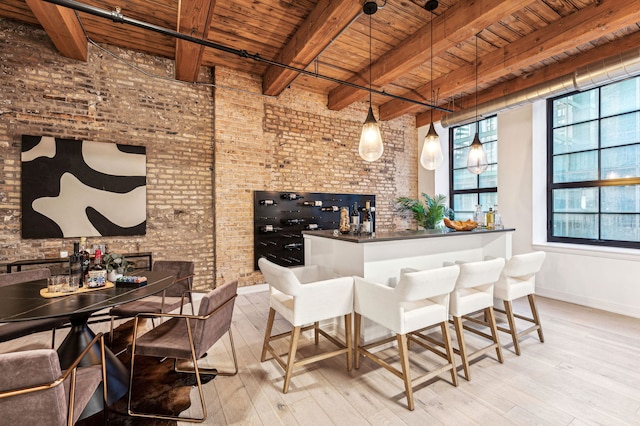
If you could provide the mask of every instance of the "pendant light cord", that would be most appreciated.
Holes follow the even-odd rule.
[[[371,92],[372,86],[372,14],[369,15],[370,21],[369,30],[369,91],[370,105],[370,109],[372,106],[372,90]]]
[[[475,118],[477,131],[479,134],[478,116],[478,112],[477,114],[478,108],[478,54],[478,34],[476,34],[475,41],[475,83],[476,87],[475,94]]]

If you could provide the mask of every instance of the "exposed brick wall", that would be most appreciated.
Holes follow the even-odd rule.
[[[147,235],[133,238],[105,238],[101,240],[117,251],[153,251],[156,259],[196,259],[196,286],[205,287],[220,282],[238,279],[241,286],[263,282],[261,274],[253,271],[253,190],[280,190],[351,193],[373,193],[377,195],[377,230],[405,228],[406,222],[393,214],[393,201],[397,195],[417,195],[417,133],[414,119],[406,116],[381,124],[385,150],[382,160],[372,163],[363,162],[358,155],[359,134],[369,105],[364,101],[342,111],[328,111],[326,96],[289,89],[277,98],[260,96],[261,78],[218,67],[214,76],[203,69],[198,81],[214,81],[217,88],[173,82],[173,61],[108,46],[109,50],[151,74],[165,76],[168,80],[147,77],[91,45],[87,63],[67,59],[59,55],[44,32],[40,29],[0,19],[0,39],[3,61],[0,65],[0,261],[43,256],[56,256],[60,249],[71,249],[71,240],[21,240],[20,232],[20,135],[28,134],[78,138],[100,142],[117,142],[147,146]]]
[[[2,57],[0,72],[0,262],[35,257],[56,257],[61,249],[72,250],[72,239],[47,239],[23,240],[20,236],[20,143],[23,134],[52,136],[147,146],[147,235],[127,238],[90,238],[89,243],[107,243],[112,251],[153,251],[155,259],[194,259],[196,263],[196,286],[203,287],[213,284],[213,228],[212,185],[213,93],[211,87],[197,86],[146,76],[93,46],[89,46],[89,54],[87,63],[62,57],[41,29],[0,19],[0,38]],[[109,46],[109,50],[150,74],[169,78],[173,77],[173,62]],[[212,75],[204,69],[199,81],[211,81]]]
[[[381,160],[371,163],[364,162],[357,153],[361,128],[369,106],[364,101],[342,111],[331,111],[326,108],[327,97],[316,94],[288,89],[277,98],[259,96],[261,85],[259,78],[243,75],[218,67],[215,71],[216,86],[215,107],[216,231],[216,268],[218,281],[239,279],[241,286],[262,282],[262,275],[253,271],[253,190],[355,193],[372,193],[377,195],[377,230],[405,229],[406,221],[393,214],[394,199],[399,195],[415,195],[417,191],[417,133],[413,117],[404,117],[388,122],[381,123],[385,151]],[[248,93],[235,91],[227,88],[240,88]]]

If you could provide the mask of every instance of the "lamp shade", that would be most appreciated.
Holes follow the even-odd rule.
[[[488,163],[486,153],[479,139],[478,133],[476,132],[472,143],[470,147],[469,153],[467,161],[467,170],[471,173],[476,174],[480,174],[484,172],[488,167]]]
[[[384,149],[380,130],[377,122],[373,114],[372,109],[370,105],[367,117],[363,125],[359,146],[359,155],[366,161],[372,162],[377,160],[382,156]]]
[[[423,167],[428,170],[434,170],[442,164],[443,160],[443,156],[439,136],[436,131],[433,122],[431,122],[429,130],[425,138],[421,155],[420,162]]]

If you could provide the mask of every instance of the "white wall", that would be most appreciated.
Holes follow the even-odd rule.
[[[499,168],[498,181],[500,210],[505,226],[516,229],[513,238],[513,254],[535,250],[543,250],[548,254],[542,270],[537,277],[537,293],[543,296],[640,318],[640,251],[634,250],[571,245],[546,242],[546,103],[542,101],[533,104],[498,113]],[[433,174],[435,192],[448,194],[448,161]],[[446,129],[442,130],[437,123],[436,128],[441,137],[446,158],[448,158],[448,143],[443,140],[449,135]],[[427,128],[420,128],[419,132],[421,144]],[[424,186],[419,181],[420,192]]]

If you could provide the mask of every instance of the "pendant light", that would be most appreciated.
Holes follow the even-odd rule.
[[[384,149],[380,129],[373,113],[372,106],[372,101],[371,82],[372,78],[371,65],[372,61],[371,57],[372,45],[372,15],[376,13],[378,7],[376,1],[366,1],[363,6],[363,12],[369,16],[369,89],[369,108],[367,117],[363,125],[359,146],[359,155],[366,161],[372,162],[377,160],[382,156]]]
[[[475,103],[475,111],[476,131],[474,138],[470,147],[467,162],[467,169],[470,173],[478,175],[486,171],[488,164],[486,153],[479,138],[479,125],[477,113],[478,71],[478,51],[477,46],[478,34],[476,34],[475,43],[475,76],[476,80]]]
[[[433,121],[433,107],[430,112],[431,116],[428,133],[425,137],[420,160],[421,165],[428,170],[434,170],[442,164],[443,160],[443,155],[439,136],[435,129]],[[430,24],[430,42],[431,46],[430,57],[430,78],[431,92],[434,97],[434,105],[436,104],[434,91],[433,90],[433,14]],[[438,6],[438,2],[433,0],[424,5],[426,10],[433,11]]]

